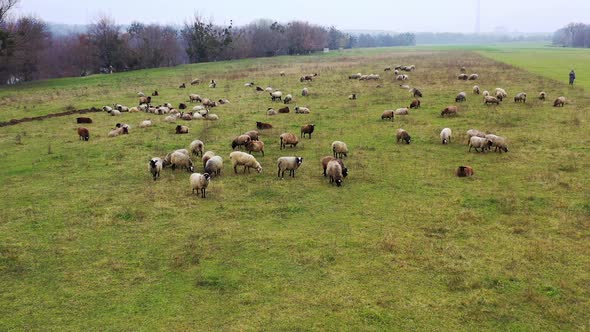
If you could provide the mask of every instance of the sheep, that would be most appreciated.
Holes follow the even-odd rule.
[[[189,102],[202,102],[202,97],[201,99],[200,95],[194,94],[190,94],[189,97]]]
[[[473,85],[472,91],[473,89],[473,93],[478,95],[480,94],[480,90],[479,86],[475,85],[474,87]]]
[[[177,167],[184,168],[186,168],[188,172],[193,172],[194,170],[193,162],[192,161],[188,155],[184,153],[179,151],[174,151],[170,156],[170,163],[173,170]]]
[[[410,144],[411,142],[411,137],[407,131],[401,128],[399,128],[396,132],[396,142],[398,143],[401,141],[407,143],[405,144]]]
[[[413,89],[410,89],[411,94],[412,92],[412,96],[416,98],[417,97],[423,97],[423,95],[421,91],[416,88],[412,88]]]
[[[274,89],[271,87],[269,86],[264,89],[266,92],[273,92]]]
[[[394,75],[396,76],[400,74],[400,71],[397,69],[394,70]]]
[[[282,71],[278,74],[282,77],[286,76],[285,75],[285,72],[283,71]]]
[[[157,90],[154,90],[154,93],[153,91],[152,96],[159,96],[159,94]]]
[[[391,119],[392,122],[394,119],[394,110],[386,110],[382,113],[381,120],[386,119]]]
[[[277,159],[278,173],[278,177],[284,178],[284,174],[287,169],[289,172],[289,176],[295,177],[295,171],[299,168],[303,161],[303,157],[281,157]]]
[[[144,128],[151,127],[152,125],[152,121],[150,120],[145,120],[143,121],[139,124],[139,128]]]
[[[456,102],[462,102],[466,101],[466,94],[465,92],[461,92],[456,96],[455,101]]]
[[[313,75],[305,75],[301,77],[300,78],[300,82],[309,81],[313,81]]]
[[[302,89],[302,96],[308,96],[309,94],[308,87],[307,89],[306,87]]]
[[[130,109],[129,107],[129,112],[132,113],[136,113],[140,111],[138,107],[131,107]],[[141,106],[145,106],[147,105],[143,105]]]
[[[271,101],[281,101],[282,99],[282,92],[280,91],[275,91],[270,93],[271,97]]]
[[[488,96],[490,96],[490,95],[489,91],[485,90],[482,92],[482,95],[484,98]]]
[[[263,91],[265,90],[260,87],[258,86],[257,85],[256,90],[258,92]]]
[[[468,145],[471,138],[472,137],[477,136],[475,137],[480,137],[485,138],[486,134],[483,132],[479,130],[475,129],[470,129],[465,133],[467,133],[468,139]]]
[[[378,80],[380,79],[380,75],[376,74],[370,74],[367,76],[367,80]]]
[[[129,108],[126,106],[121,105],[117,105],[116,109],[120,112],[129,112]]]
[[[78,124],[83,123],[92,123],[92,119],[87,117],[79,117],[75,119]]]
[[[399,74],[401,75],[396,76],[396,80],[400,81],[404,81],[409,79],[409,76],[404,74]]]
[[[394,111],[395,116],[396,115],[408,115],[409,113],[408,108],[399,108]]]
[[[262,173],[262,168],[261,166],[254,156],[240,151],[234,151],[229,155],[235,173],[237,174],[237,166],[244,166],[244,174],[248,168],[248,173],[250,173],[250,168],[255,168],[258,173]]]
[[[79,136],[79,140],[89,141],[89,129],[85,127],[80,127],[76,129]]]
[[[252,87],[256,84],[253,82],[248,82],[243,85],[246,87]]]
[[[301,107],[297,106],[295,108],[295,113],[298,114],[309,114],[310,112],[309,108],[305,107]]]
[[[484,99],[484,104],[488,105],[490,104],[494,104],[499,105],[500,101],[495,97],[491,96],[485,96]]]
[[[290,111],[289,107],[288,106],[286,107],[280,108],[278,111],[278,113],[289,113]]]
[[[203,155],[204,143],[200,140],[193,140],[190,145],[189,148],[193,155],[197,156],[200,154]]]
[[[231,144],[232,150],[234,150],[237,148],[235,147],[240,148],[241,146],[245,146],[247,143],[251,141],[251,137],[248,135],[239,135],[233,139]]]
[[[293,98],[291,94],[287,94],[283,101],[285,105],[286,104],[289,104],[292,100]]]
[[[311,135],[314,131],[315,127],[315,124],[307,124],[301,127],[301,137],[304,138],[305,138],[305,134],[308,134],[309,138],[310,139],[311,139]]]
[[[184,83],[183,82],[180,86],[179,84],[179,88],[182,89],[186,88],[186,84]]]
[[[137,96],[140,97],[145,97],[145,94],[143,92],[139,91],[138,93],[137,91]]]
[[[477,80],[478,78],[478,74],[477,74],[473,73],[475,74],[470,74],[468,78],[468,80]]]
[[[203,167],[205,167],[208,160],[212,158],[212,157],[216,155],[215,152],[211,151],[206,151],[202,156]]]
[[[263,130],[264,129],[272,129],[272,125],[268,123],[258,122],[257,120],[256,125],[257,129]]]
[[[489,144],[488,148],[495,147],[494,151],[502,153],[502,151],[507,152],[508,152],[508,150],[506,140],[504,137],[499,136],[492,134],[487,134],[486,136],[485,134],[485,138],[489,140]]]
[[[125,134],[128,134],[128,129],[125,127],[118,127],[113,129],[109,132],[108,137],[114,137]]]
[[[177,125],[175,129],[175,133],[178,134],[188,134],[189,132],[189,127],[180,125]]]
[[[361,73],[357,73],[355,74],[350,75],[349,74],[348,79],[359,79],[362,75]]]
[[[193,79],[190,84],[193,85],[201,84],[200,83],[200,79],[196,78],[197,79]]]
[[[459,166],[455,173],[457,177],[469,177],[474,175],[474,172],[472,167],[468,166]]]
[[[118,110],[114,109],[112,110],[108,113],[112,116],[120,116],[121,114],[122,113]]]
[[[103,108],[102,108],[104,112],[110,113],[113,109],[112,107],[108,106],[103,106]]]
[[[461,74],[462,73],[466,73],[466,69],[463,65],[460,69]]]
[[[216,114],[208,113],[203,116],[204,120],[215,121],[219,120],[219,116]]]
[[[220,156],[213,156],[206,162],[204,167],[204,171],[212,176],[217,176],[221,175],[221,172],[223,168],[223,158]]]
[[[277,114],[277,111],[272,108],[268,108],[267,111],[267,115],[272,116]]]
[[[206,190],[209,184],[210,180],[210,175],[207,173],[202,174],[198,173],[194,173],[190,175],[189,182],[192,190],[192,194],[194,194],[196,188],[197,192],[197,197],[200,191],[201,197],[204,198],[206,197]]]
[[[293,148],[297,146],[298,142],[298,138],[294,134],[290,133],[284,133],[280,135],[280,149],[286,148],[287,145],[289,145]]]
[[[151,102],[151,98],[150,96],[144,97],[146,96],[143,96],[139,98],[139,105],[146,104],[150,104]]]
[[[391,71],[391,67],[385,67],[384,71]]]
[[[217,83],[216,82],[215,80],[211,80],[210,85],[209,83],[209,88],[216,88]]]
[[[452,134],[452,132],[450,128],[445,128],[441,131],[440,135],[440,139],[441,137],[442,144],[449,144],[451,140]]]
[[[542,92],[539,93],[538,98],[540,100],[545,101],[546,97],[546,93],[542,91]]]
[[[259,139],[259,132],[255,130],[250,130],[252,131],[248,131],[243,135],[248,135],[251,139],[253,141],[258,141]]]
[[[321,161],[323,169],[323,174],[325,178],[327,176],[326,172],[328,163],[333,160],[337,161],[340,165],[342,169],[342,173],[343,177],[347,177],[348,173],[347,169],[344,165],[343,161],[332,156],[326,156],[321,159]]]
[[[192,113],[188,112],[190,113],[181,113],[180,116],[181,119],[184,120],[188,121],[193,120],[193,116]]]
[[[471,150],[471,148],[474,148],[476,152],[484,152],[489,148],[490,143],[491,143],[489,139],[484,137],[472,136],[469,141],[469,153]],[[478,150],[480,147],[481,151]]]
[[[502,98],[506,98],[508,96],[505,90],[501,88],[496,88],[495,91],[497,97],[499,93],[500,94]]]
[[[198,106],[194,106],[192,109],[193,112],[202,111],[200,110],[205,110],[205,107],[202,105],[196,105]]]
[[[458,110],[457,106],[449,105],[451,106],[448,106],[444,109],[441,112],[441,117],[442,117],[446,116],[444,115],[451,116],[457,115]]]
[[[210,108],[215,107],[217,106],[217,102],[211,100],[207,98],[206,98],[202,100],[202,105],[206,107],[206,108]]]
[[[562,107],[564,106],[566,102],[566,98],[562,96],[561,96],[556,99],[555,98],[554,105],[552,106],[557,107],[559,106]]]
[[[334,158],[338,158],[342,159],[343,157],[347,157],[348,149],[346,143],[345,143],[341,141],[334,141],[331,146],[332,148]]]
[[[343,180],[342,167],[338,161],[334,160],[328,162],[326,170],[330,180],[330,183],[335,183],[339,188],[341,185]]]
[[[165,103],[161,106],[165,107],[169,108],[169,109],[173,107],[171,103]]]
[[[139,105],[138,108],[139,111],[143,112],[147,112],[149,109],[150,108],[149,105],[145,104],[141,105]]]
[[[464,73],[461,74],[457,76],[459,77],[456,77],[460,80],[466,80],[468,79],[468,75]]]
[[[251,141],[247,142],[245,146],[248,153],[252,154],[252,152],[261,152],[263,157],[264,157],[264,143],[261,141],[255,140],[257,141]]]
[[[421,104],[420,100],[418,99],[412,101],[409,107],[411,109],[415,109],[420,108]]]
[[[169,115],[164,118],[165,123],[166,122],[175,122],[177,120],[177,116],[175,115]]]
[[[356,100],[357,98],[356,94],[352,94],[348,96],[348,99],[351,100]]]
[[[205,118],[199,113],[194,113],[192,116],[193,120],[202,120]],[[209,120],[211,120],[210,118]]]
[[[500,92],[496,92],[496,93],[495,97],[501,102],[503,101],[504,97],[504,95]]]
[[[183,154],[184,154],[189,157],[189,153],[187,149],[178,149],[166,155],[163,160],[163,167],[167,167],[171,166],[171,162],[172,154],[176,152]]]
[[[152,174],[154,182],[155,181],[156,181],[158,177],[159,177],[163,167],[163,163],[161,159],[156,157],[149,160],[148,169],[151,174]]]
[[[518,93],[514,98],[514,101],[517,102],[521,102],[526,103],[527,94],[523,92],[520,92],[522,93]]]
[[[184,103],[179,103],[178,109],[183,110],[187,109],[187,105]]]

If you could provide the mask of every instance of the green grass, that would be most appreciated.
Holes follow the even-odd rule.
[[[418,48],[365,50],[325,55],[235,61],[32,83],[0,90],[0,120],[57,112],[72,104],[78,108],[116,103],[134,105],[137,91],[159,90],[162,96],[155,102],[182,102],[193,92],[216,99],[228,98],[232,103],[213,109],[221,117],[218,122],[189,121],[190,135],[173,135],[175,124],[163,123],[163,116],[134,113],[115,118],[103,113],[92,114],[91,141],[82,143],[76,136],[75,115],[0,128],[0,286],[0,330],[463,330],[588,330],[590,266],[590,183],[588,146],[589,98],[582,89],[569,89],[566,85],[465,51]],[[226,160],[222,177],[212,180],[206,200],[191,195],[186,172],[166,170],[155,183],[147,171],[147,159],[187,146],[197,137]],[[233,174],[228,157],[232,137],[254,128],[255,121],[271,122],[276,128],[262,133],[267,156],[257,156],[264,169],[263,174]],[[459,82],[455,77],[462,64],[482,78],[476,83],[488,91],[502,85],[512,97],[516,92],[546,90],[550,96],[565,95],[570,102],[562,109],[530,98],[525,105],[507,101],[498,107],[486,107],[470,93],[473,82]],[[382,68],[396,63],[417,65],[409,83],[424,91],[423,108],[393,122],[380,121],[381,111],[408,105],[412,98]],[[266,117],[266,108],[273,106],[267,93],[257,94],[242,84],[250,80],[294,94],[297,105],[309,105],[311,115],[288,114]],[[345,162],[351,173],[339,189],[321,175],[320,157],[329,155],[332,140],[345,140],[351,151]],[[509,138],[510,153],[468,154],[464,133],[469,127],[491,131]],[[278,150],[278,136],[283,132],[297,133],[303,123],[316,123],[313,140],[303,139],[296,149]],[[305,157],[295,179],[276,179],[276,159],[287,154]],[[439,115],[459,91],[470,92],[457,118],[442,119]],[[202,85],[179,91],[178,84],[194,77],[218,80],[217,90]],[[308,86],[312,94],[307,98],[300,97],[299,75],[318,71],[321,75]],[[346,80],[347,74],[377,72],[383,75],[382,84]],[[130,135],[107,139],[108,130],[118,121],[133,125]],[[461,180],[452,175],[456,167],[465,163],[475,168],[475,177]],[[411,145],[395,144],[394,131],[401,126],[415,139]],[[448,147],[440,144],[438,134],[443,127],[453,128],[454,140]],[[139,129],[136,125],[147,117],[156,122],[153,128]],[[345,99],[352,92],[360,94],[357,102]]]

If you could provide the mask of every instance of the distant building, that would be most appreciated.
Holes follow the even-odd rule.
[[[324,48],[323,51],[323,53],[329,53],[330,49],[328,48]]]

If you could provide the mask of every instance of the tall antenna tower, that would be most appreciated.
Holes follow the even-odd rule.
[[[481,32],[480,29],[480,13],[481,15],[480,6],[480,0],[476,0],[476,16],[475,29],[475,33],[478,34]]]

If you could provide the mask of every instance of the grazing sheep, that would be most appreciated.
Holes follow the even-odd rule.
[[[335,183],[339,188],[341,185],[343,180],[342,167],[339,162],[335,160],[332,160],[328,162],[326,169],[327,175],[328,175],[330,179],[330,183]]]
[[[192,194],[194,194],[196,188],[197,192],[197,197],[200,191],[201,197],[204,198],[206,197],[206,190],[209,184],[210,180],[210,175],[207,173],[202,174],[198,173],[194,173],[190,175],[189,182],[192,190]]]
[[[150,96],[144,97],[146,96],[143,96],[139,98],[139,105],[146,104],[150,104],[151,102],[151,98]]]
[[[200,79],[196,78],[198,79],[193,79],[190,84],[193,85],[201,84],[200,83]]]
[[[256,88],[257,93],[258,92],[264,91],[265,90],[260,87],[258,85]]]
[[[328,163],[333,160],[337,161],[340,165],[342,169],[342,174],[344,178],[348,176],[348,171],[346,167],[344,165],[343,161],[332,156],[326,156],[321,159],[321,161],[323,169],[323,173],[324,177],[327,176],[326,172]]]
[[[186,87],[185,83],[183,83],[178,87],[181,88],[186,88]]]
[[[256,158],[249,154],[239,151],[234,151],[229,155],[235,173],[237,174],[237,166],[244,166],[244,174],[248,168],[248,173],[250,173],[250,168],[255,168],[258,173],[262,173],[262,166],[257,162]]]
[[[418,99],[412,101],[409,107],[411,109],[415,109],[420,108],[421,104],[420,100]]]
[[[418,97],[423,97],[423,95],[421,91],[416,88],[412,88],[410,91],[415,98]]]
[[[461,74],[462,73],[466,73],[466,69],[463,65],[460,69]]]
[[[280,135],[280,149],[286,148],[287,145],[289,145],[293,148],[297,146],[298,142],[298,138],[294,134],[290,133],[284,133]]]
[[[272,108],[268,108],[267,111],[267,115],[272,116],[277,114],[277,111]]]
[[[302,96],[308,96],[309,94],[308,88],[303,88],[302,91]]]
[[[394,110],[385,110],[382,114],[381,119],[391,119],[392,122],[394,119]]]
[[[189,147],[190,151],[195,155],[198,156],[199,154],[203,155],[204,143],[200,140],[196,140],[192,141]]]
[[[409,79],[409,76],[404,74],[399,74],[401,75],[396,76],[396,80],[400,81],[404,81]]]
[[[155,90],[152,94],[152,96],[159,96],[159,94],[157,90]]]
[[[496,88],[495,90],[496,96],[501,95],[502,98],[506,98],[508,96],[505,90],[501,88]]]
[[[175,129],[175,133],[178,134],[188,134],[189,132],[189,127],[180,125],[177,125]]]
[[[348,149],[346,143],[345,143],[341,141],[334,141],[331,146],[332,148],[334,158],[338,158],[342,159],[343,157],[347,157]]]
[[[259,132],[255,130],[250,130],[252,131],[248,131],[243,135],[247,135],[252,139],[250,140],[255,141],[259,140]]]
[[[199,96],[201,95],[194,94],[190,94],[189,97],[189,101],[192,102],[201,102],[203,101],[201,97]]]
[[[495,97],[491,96],[485,96],[484,99],[484,104],[488,105],[490,104],[494,104],[499,105],[500,101]]]
[[[474,148],[476,152],[484,152],[488,149],[491,143],[489,139],[484,137],[472,136],[469,141],[469,153],[471,150],[471,148]],[[478,149],[478,148],[482,150],[480,151]]]
[[[489,91],[485,90],[482,92],[482,95],[484,98],[488,96],[490,96],[490,95]]]
[[[397,69],[394,70],[394,75],[396,76],[400,74],[400,71]]]
[[[171,165],[171,161],[172,155],[174,152],[178,152],[179,153],[184,154],[189,157],[189,153],[187,149],[179,149],[167,154],[163,160],[163,167],[170,167]]]
[[[185,168],[186,168],[188,172],[193,172],[194,170],[193,162],[191,160],[188,154],[189,153],[184,153],[180,151],[174,151],[170,156],[170,164],[173,170],[177,168],[175,167],[180,167],[180,169]]]
[[[473,85],[473,93],[480,95],[478,94],[480,94],[480,90],[479,86],[475,85],[474,87]]]
[[[411,137],[407,131],[401,128],[396,131],[396,142],[398,143],[401,141],[407,143],[405,144],[410,144],[411,142]]]
[[[467,131],[468,141],[468,145],[470,140],[470,138],[475,136],[476,137],[480,137],[485,138],[486,134],[483,132],[479,130],[475,129],[470,129]]]
[[[211,80],[210,85],[209,83],[209,88],[216,88],[217,83],[216,82],[215,80]]]
[[[144,128],[151,127],[152,125],[152,121],[150,120],[145,120],[143,121],[139,124],[139,128]]]
[[[314,131],[315,127],[315,124],[307,124],[301,127],[301,137],[304,138],[306,133],[309,137],[309,139],[311,139],[311,135]]]
[[[564,106],[566,102],[566,98],[562,96],[561,96],[556,99],[555,98],[554,105],[552,106],[557,107],[559,106],[562,107]]]
[[[301,107],[297,106],[296,108],[295,106],[295,113],[298,114],[309,114],[310,112],[309,108],[305,107]]]
[[[522,93],[518,93],[514,98],[514,101],[517,102],[521,102],[526,103],[527,94],[523,92],[520,92]]]
[[[356,100],[357,98],[356,94],[352,94],[348,96],[348,99],[351,100]]]
[[[461,73],[463,74],[458,75],[458,79],[461,80],[467,80],[469,76],[467,74]]]
[[[204,170],[204,171],[212,176],[217,176],[221,175],[221,172],[223,168],[223,160],[221,156],[213,156],[205,163]]]
[[[286,107],[280,108],[278,111],[278,113],[289,113],[290,111],[289,107],[288,106]]]
[[[87,117],[79,117],[75,119],[78,124],[83,123],[92,123],[92,119]]]
[[[409,113],[408,108],[399,108],[394,111],[395,116],[396,115],[408,115]]]
[[[79,127],[77,130],[78,135],[80,140],[88,141],[89,139],[89,129],[84,127]]]
[[[206,151],[202,156],[203,167],[205,167],[208,160],[212,158],[212,157],[216,155],[215,152],[211,151]]]
[[[163,163],[161,159],[156,157],[150,160],[148,165],[148,169],[151,174],[152,174],[154,182],[155,181],[156,181],[158,177],[159,177],[163,167]]]
[[[451,116],[457,115],[458,110],[457,106],[452,105],[447,107],[441,111],[441,117],[442,117],[446,116],[444,115]]]
[[[287,94],[284,99],[284,101],[283,99],[284,104],[289,104],[292,100],[293,98],[291,94]]]
[[[275,91],[270,93],[271,97],[271,101],[281,101],[282,99],[282,92],[280,91]]]
[[[305,75],[301,77],[300,78],[300,82],[309,81],[313,81],[313,76],[315,75]]]
[[[488,134],[484,136],[486,137],[485,138],[489,140],[489,144],[488,148],[495,147],[494,151],[502,153],[503,152],[508,152],[507,143],[505,138],[503,137],[492,134]]]
[[[546,97],[546,93],[544,92],[540,92],[538,96],[538,99],[544,101],[545,101]]]
[[[501,102],[502,102],[504,97],[502,93],[500,92],[496,92],[496,96],[495,97]]]
[[[358,79],[363,75],[360,73],[356,73],[358,74],[353,74],[348,76],[349,79]]]
[[[294,177],[295,177],[295,171],[299,168],[303,161],[303,157],[281,157],[277,159],[278,173],[278,177],[284,178],[284,173],[287,169],[289,172],[289,176]]]
[[[261,141],[257,140],[255,141],[251,141],[247,142],[245,146],[248,153],[252,154],[252,152],[261,152],[263,157],[264,157],[264,143]]]
[[[210,108],[215,107],[217,106],[217,102],[211,100],[207,98],[205,98],[204,100],[203,98],[202,105],[206,107],[206,108]]]
[[[449,144],[451,140],[452,134],[452,132],[450,128],[445,128],[441,131],[440,135],[440,139],[441,137],[442,144]]]
[[[231,144],[232,150],[235,150],[237,148],[235,147],[240,148],[241,146],[245,146],[247,143],[251,141],[251,137],[248,135],[247,135],[243,134],[245,135],[240,135],[236,137],[233,139]]]
[[[272,125],[268,123],[258,122],[257,120],[256,125],[257,129],[263,130],[264,129],[272,129]]]
[[[285,72],[283,71],[282,71],[278,74],[282,77],[286,76],[285,75]]]
[[[472,167],[468,166],[459,166],[455,174],[459,177],[469,177],[474,175],[474,172]]]
[[[456,102],[462,102],[466,101],[466,94],[465,92],[461,92],[456,96],[455,101]]]
[[[477,80],[478,78],[478,74],[471,74],[470,76],[469,74],[468,80]]]

